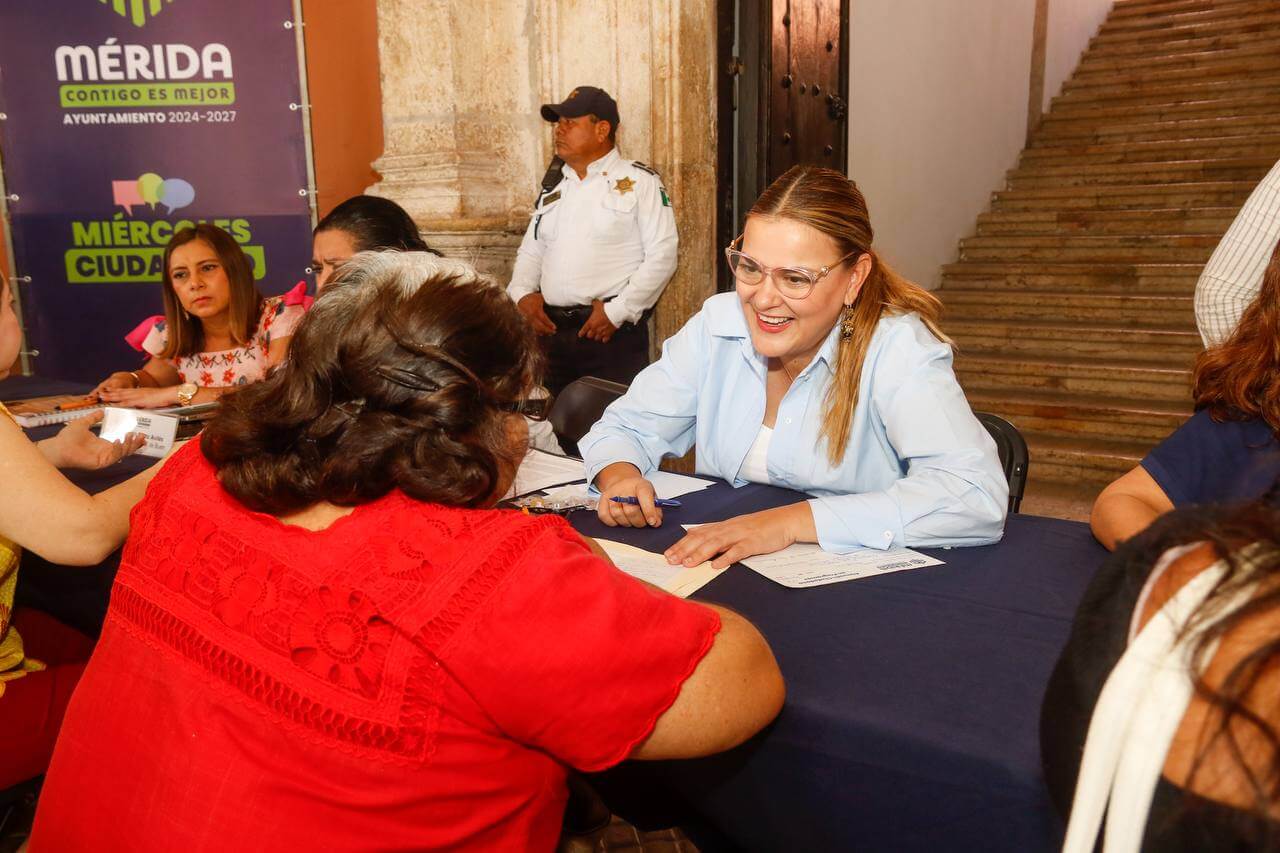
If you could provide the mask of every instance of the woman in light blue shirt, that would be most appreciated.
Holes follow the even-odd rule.
[[[666,552],[670,562],[693,565],[710,558],[717,569],[751,555],[775,552],[795,542],[816,542],[830,551],[909,546],[980,545],[1000,540],[1009,493],[993,441],[973,414],[952,370],[952,347],[936,325],[941,305],[934,296],[894,274],[871,251],[872,233],[864,198],[852,180],[833,170],[798,165],[767,188],[748,215],[744,234],[725,251],[737,291],[712,296],[682,330],[664,343],[662,358],[644,370],[580,443],[589,478],[601,492],[599,516],[606,525],[657,526],[663,521],[648,476],[666,456],[681,456],[696,444],[697,471],[735,483],[762,482],[806,492],[812,499],[696,528]],[[635,505],[615,503],[612,497],[635,497]]]

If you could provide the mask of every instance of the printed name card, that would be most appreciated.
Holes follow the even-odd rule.
[[[109,407],[104,410],[104,415],[99,436],[106,441],[121,441],[130,433],[143,433],[146,437],[146,442],[137,452],[142,455],[160,458],[165,456],[173,446],[179,422],[179,417],[142,410]]]

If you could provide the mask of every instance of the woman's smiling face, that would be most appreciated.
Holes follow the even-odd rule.
[[[771,274],[752,286],[737,280],[736,288],[755,349],[767,357],[806,365],[818,351],[838,320],[845,305],[852,304],[871,266],[868,254],[838,264],[819,280],[803,299],[783,295]],[[844,253],[834,240],[810,226],[793,220],[752,216],[747,220],[741,247],[741,252],[765,268],[802,268],[817,275],[823,268],[836,264]]]

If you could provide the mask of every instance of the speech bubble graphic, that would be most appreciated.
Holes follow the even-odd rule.
[[[160,193],[164,180],[156,173],[145,173],[138,178],[137,183],[138,192],[142,199],[152,208],[162,199]]]
[[[195,198],[195,191],[193,186],[184,179],[176,178],[171,178],[163,181],[158,194],[160,199],[171,214],[177,209],[190,205]]]
[[[124,207],[125,211],[132,217],[132,206],[146,203],[138,192],[138,182],[134,180],[127,180],[123,181],[112,181],[113,199],[113,204]]]

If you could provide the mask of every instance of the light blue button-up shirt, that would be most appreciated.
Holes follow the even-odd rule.
[[[863,367],[859,396],[843,461],[833,468],[820,430],[839,341],[838,324],[781,400],[768,453],[767,468],[771,483],[808,493],[820,545],[830,551],[907,546],[982,545],[1001,539],[1009,491],[994,442],[973,413],[952,371],[952,348],[936,339],[916,314],[882,316],[870,343]],[[631,462],[647,477],[665,456],[682,456],[697,442],[697,472],[745,486],[738,472],[762,424],[765,408],[767,359],[755,350],[737,294],[713,295],[680,331],[664,343],[662,357],[637,376],[626,395],[613,403],[580,444],[590,482],[608,463]]]

